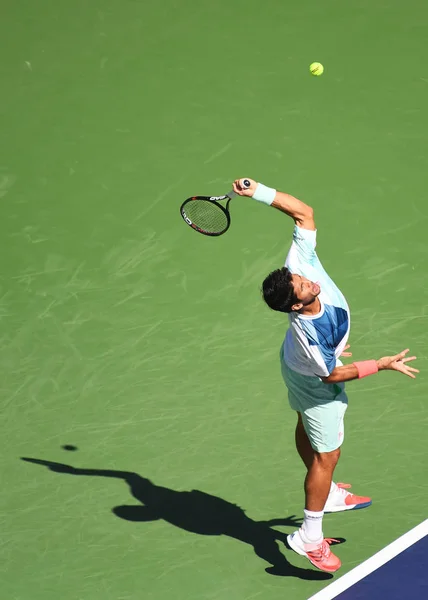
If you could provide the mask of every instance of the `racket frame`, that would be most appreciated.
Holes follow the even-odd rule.
[[[187,198],[182,204],[180,208],[180,213],[185,223],[201,234],[211,237],[217,237],[224,234],[229,229],[231,221],[230,213],[228,208],[230,201],[236,194],[233,190],[222,196],[195,196]],[[208,232],[202,229],[192,222],[185,212],[185,206],[192,201],[199,201],[201,200],[211,202],[217,206],[225,215],[227,220],[227,226],[220,232]],[[227,199],[226,207],[219,203]]]

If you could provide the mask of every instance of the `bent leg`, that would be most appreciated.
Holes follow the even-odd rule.
[[[323,510],[329,494],[333,477],[333,473],[340,456],[340,448],[329,452],[314,452],[314,457],[312,463],[309,468],[305,480],[305,510],[318,512]]]

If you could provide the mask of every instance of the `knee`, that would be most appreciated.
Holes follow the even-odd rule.
[[[315,452],[314,460],[318,463],[320,467],[329,470],[335,467],[339,459],[341,453],[340,448],[338,448],[330,452],[323,452],[321,453]]]

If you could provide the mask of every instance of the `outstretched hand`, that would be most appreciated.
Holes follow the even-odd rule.
[[[272,519],[265,521],[257,522],[260,524],[266,525],[270,527],[276,526],[280,526],[301,527],[303,522],[303,518],[295,515],[291,515],[288,517]]]
[[[407,363],[416,359],[416,356],[406,357],[406,354],[410,351],[407,349],[394,356],[390,356],[384,357],[378,360],[377,363],[379,370],[394,370],[402,373],[412,378],[416,376],[412,373],[419,373],[419,370],[412,367],[407,366]]]
[[[243,196],[252,197],[257,187],[258,183],[250,178],[242,178],[236,179],[233,183],[233,189],[236,194]],[[243,184],[244,180],[250,182],[250,186],[245,188]]]

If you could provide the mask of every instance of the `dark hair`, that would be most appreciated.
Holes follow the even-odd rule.
[[[298,302],[298,299],[295,294],[292,282],[292,275],[286,267],[283,267],[272,272],[263,280],[262,289],[263,297],[267,305],[273,310],[286,313],[292,312],[292,306]]]

